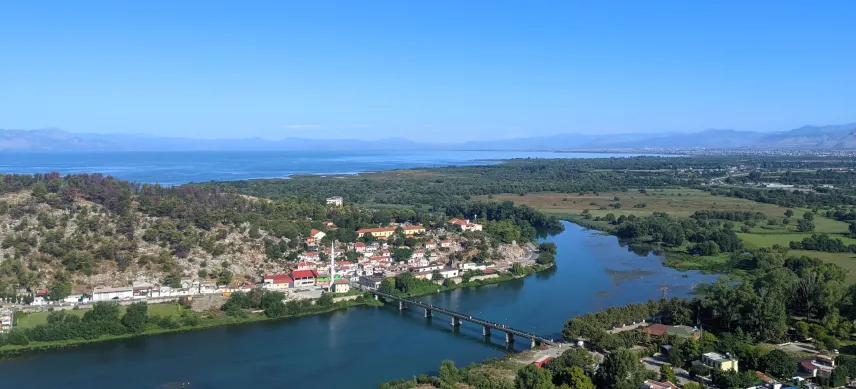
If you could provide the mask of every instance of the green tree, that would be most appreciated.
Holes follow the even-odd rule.
[[[788,356],[788,354],[780,350],[773,350],[761,358],[761,366],[763,371],[775,378],[785,380],[793,377],[796,372],[796,362]]]
[[[51,300],[56,301],[61,301],[70,295],[72,291],[72,284],[68,281],[62,280],[58,280],[49,286]]]
[[[531,364],[529,364],[519,370],[515,379],[515,389],[554,389],[555,387],[552,381],[552,375],[549,370],[543,369]]]
[[[590,378],[583,369],[577,366],[573,366],[564,369],[558,376],[559,385],[565,385],[569,388],[574,389],[594,389],[594,386]]]
[[[793,210],[789,209],[787,209],[784,213],[785,217],[788,218],[792,217],[794,214]]]
[[[120,308],[118,303],[114,302],[101,302],[96,302],[92,309],[84,313],[82,321],[86,323],[99,322],[119,322]]]
[[[809,221],[813,221],[814,217],[814,214],[810,212],[807,212],[803,214],[803,219]]]
[[[441,364],[439,368],[438,374],[441,381],[445,384],[451,386],[458,382],[461,379],[459,369],[457,369],[453,361],[449,360],[444,360]]]
[[[147,309],[147,303],[143,301],[130,304],[120,322],[127,328],[129,332],[136,333],[141,333],[145,331],[148,320]]]
[[[328,307],[333,305],[333,295],[330,293],[325,293],[321,295],[321,297],[317,299],[317,304],[322,307]]]
[[[644,369],[636,354],[626,349],[618,349],[605,357],[603,362],[599,371],[601,384],[608,388],[621,389],[636,389],[640,387],[642,383],[644,375]]]
[[[394,294],[396,290],[395,283],[394,279],[390,278],[385,278],[381,283],[379,287],[379,291],[385,293],[390,294]]]
[[[811,220],[803,218],[804,219],[799,219],[797,222],[797,231],[802,232],[810,232],[814,231],[815,227],[814,223]]]
[[[663,364],[660,369],[659,376],[659,380],[662,382],[669,381],[675,383],[677,377],[675,372],[671,365],[667,364]]]

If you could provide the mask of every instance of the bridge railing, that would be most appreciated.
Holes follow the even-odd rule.
[[[506,332],[523,337],[529,338],[551,344],[555,343],[553,340],[531,333],[523,331],[497,323],[489,321],[447,309],[435,306],[431,304],[421,302],[402,297],[397,296],[382,292],[372,288],[366,288],[371,292],[381,297],[388,298],[412,305],[418,306],[460,319],[469,321],[476,324],[488,326]]]

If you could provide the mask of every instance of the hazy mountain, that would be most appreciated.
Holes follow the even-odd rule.
[[[768,148],[791,149],[856,149],[856,123],[842,125],[808,126],[781,132],[762,132],[715,129],[692,133],[607,134],[599,135],[571,133],[540,137],[480,141],[441,145],[422,144],[402,138],[393,138],[377,140],[336,139],[332,140],[289,138],[282,140],[270,140],[259,138],[213,139],[199,139],[175,137],[163,137],[144,134],[96,134],[90,133],[72,134],[59,129],[25,130],[0,130],[0,151],[83,151],[87,150],[122,151],[247,150],[405,150],[432,149],[507,150],[542,150],[640,148]]]

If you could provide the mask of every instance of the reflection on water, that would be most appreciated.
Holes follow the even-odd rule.
[[[488,339],[482,336],[480,327],[469,323],[453,328],[448,317],[439,314],[427,319],[421,309],[398,310],[398,306],[390,304],[384,307],[360,307],[292,320],[272,321],[93,344],[65,351],[46,353],[0,364],[1,387],[90,389],[122,387],[147,389],[172,387],[213,388],[247,387],[260,388],[374,388],[378,382],[409,377],[436,370],[442,360],[452,359],[460,366],[504,355],[508,351],[502,331],[494,331]],[[663,282],[669,283],[669,296],[687,296],[693,284],[713,281],[717,277],[693,272],[682,273],[662,266],[662,258],[655,255],[637,256],[621,246],[615,237],[598,234],[566,222],[566,231],[543,239],[558,244],[557,267],[519,280],[490,286],[464,289],[424,296],[420,300],[551,338],[560,339],[563,323],[571,317],[611,306],[659,298]],[[525,349],[527,341],[512,345],[517,350]]]

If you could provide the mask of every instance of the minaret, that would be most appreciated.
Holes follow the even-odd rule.
[[[329,292],[333,292],[334,285],[335,279],[335,260],[334,255],[335,257],[334,248],[334,241],[331,240],[331,245],[330,266],[329,270],[330,274],[330,279]]]

